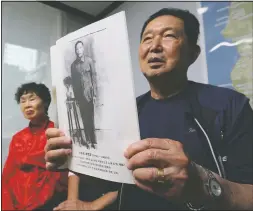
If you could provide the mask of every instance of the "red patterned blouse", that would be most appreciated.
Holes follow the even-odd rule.
[[[39,128],[36,133],[32,133],[30,127],[27,127],[14,135],[9,148],[9,153],[2,174],[2,210],[32,210],[42,206],[58,192],[67,191],[67,172],[51,172],[46,170],[44,156],[45,156],[44,149],[46,142],[45,129],[54,127],[54,123],[48,120],[46,126]]]

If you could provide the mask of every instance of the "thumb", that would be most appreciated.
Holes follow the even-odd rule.
[[[118,191],[113,191],[115,192],[110,192],[105,194],[101,197],[100,198],[95,200],[93,204],[94,206],[93,208],[96,210],[101,210],[105,208],[107,206],[111,204],[116,200],[118,195]]]

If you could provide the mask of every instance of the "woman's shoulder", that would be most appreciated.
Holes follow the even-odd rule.
[[[17,142],[18,140],[22,140],[24,136],[25,136],[29,133],[29,129],[30,128],[26,127],[25,128],[15,133],[12,137],[12,142]]]
[[[17,132],[13,135],[13,137],[17,137],[22,135],[28,132],[29,132],[29,128],[27,127],[26,127],[21,130]]]
[[[52,121],[50,119],[47,127],[48,128],[53,128],[55,125],[56,124]]]

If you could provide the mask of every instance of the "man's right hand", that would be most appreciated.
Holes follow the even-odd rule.
[[[66,137],[64,133],[60,130],[56,128],[49,128],[46,130],[47,142],[47,143],[44,149],[45,149],[45,156],[46,166],[47,170],[55,170],[59,167],[61,166],[67,161],[68,155],[70,155],[72,151],[71,152],[72,146],[72,142],[70,138]]]

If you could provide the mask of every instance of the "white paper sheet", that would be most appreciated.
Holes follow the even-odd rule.
[[[137,110],[133,84],[133,78],[126,22],[125,16],[125,12],[121,12],[80,29],[64,37],[57,41],[56,46],[51,52],[55,55],[51,58],[58,62],[53,62],[53,82],[56,87],[59,124],[59,128],[63,129],[68,136],[72,137],[73,142],[73,153],[69,160],[69,169],[73,171],[107,180],[116,182],[133,184],[132,172],[127,169],[123,151],[132,143],[140,139]]]

